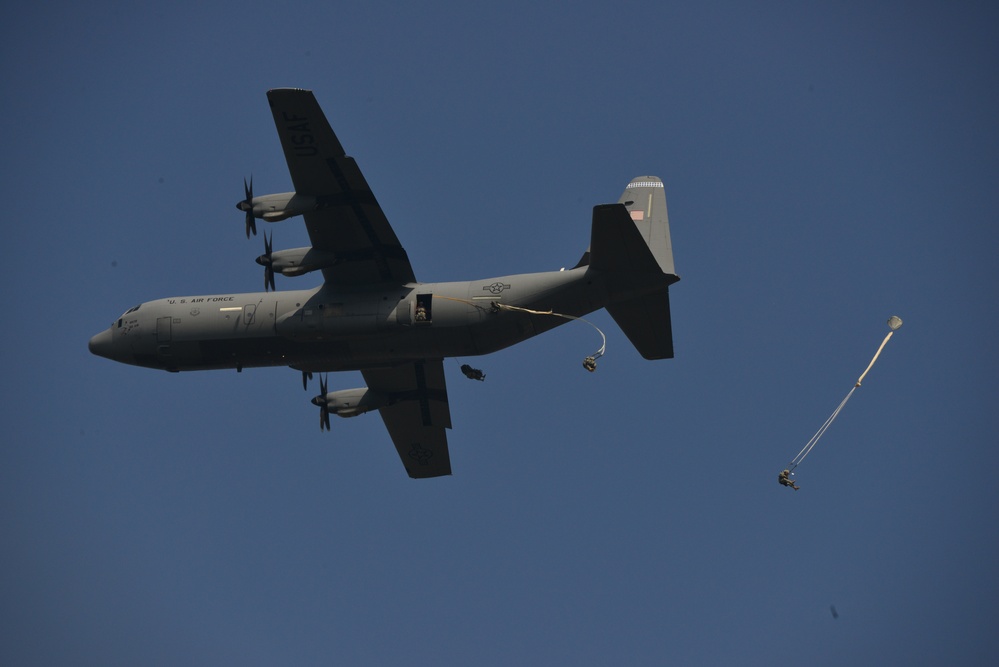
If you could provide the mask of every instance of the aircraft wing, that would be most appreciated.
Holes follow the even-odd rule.
[[[267,94],[296,194],[317,198],[317,208],[303,214],[313,248],[334,254],[337,260],[334,266],[323,269],[325,280],[341,286],[360,286],[379,283],[407,284],[415,281],[410,261],[353,158],[348,157],[328,122],[312,91],[296,89],[273,89]]]
[[[379,411],[409,476],[415,478],[435,477],[452,474],[445,429],[452,428],[442,359],[432,359],[390,367],[369,368],[361,371],[369,389],[390,397],[390,404]]]

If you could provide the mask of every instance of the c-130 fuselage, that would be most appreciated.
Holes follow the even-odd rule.
[[[563,313],[577,317],[606,306],[606,292],[600,273],[581,267],[569,270],[518,275],[463,282],[429,283],[365,290],[337,291],[326,285],[309,290],[166,298],[147,302],[130,310],[90,341],[91,352],[125,363],[171,371],[234,369],[269,366],[289,366],[305,371],[357,370],[389,362],[486,354],[512,345],[569,321],[558,316],[539,316],[497,308],[498,304]]]

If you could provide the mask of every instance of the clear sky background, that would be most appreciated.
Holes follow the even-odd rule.
[[[464,3],[66,3],[38,2],[3,9],[2,235],[4,250],[0,480],[0,662],[5,665],[632,664],[993,664],[999,649],[997,254],[999,247],[999,9],[987,2]],[[631,177],[653,173],[665,181],[679,283],[671,289],[676,359],[644,362],[603,310],[590,319],[608,334],[607,353],[592,376],[579,363],[601,343],[593,328],[575,323],[472,363],[488,373],[486,383],[470,382],[448,360],[453,478],[410,480],[376,414],[339,421],[325,434],[296,372],[287,369],[171,374],[121,365],[88,354],[87,340],[134,304],[164,296],[262,290],[261,237],[243,238],[242,179],[252,174],[257,195],[291,188],[264,92],[280,86],[312,88],[349,154],[355,156],[423,281],[470,279],[572,266],[588,243],[591,206],[616,201]],[[906,321],[852,400],[798,471],[799,492],[777,486],[776,475],[838,404],[871,358],[895,313]],[[295,219],[273,226],[276,248],[306,245],[305,225]],[[330,375],[331,390],[361,386],[360,375]],[[314,287],[318,277],[279,278],[278,289]]]

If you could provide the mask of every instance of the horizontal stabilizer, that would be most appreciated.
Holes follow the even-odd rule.
[[[673,340],[668,289],[664,288],[660,291],[628,301],[612,303],[606,309],[644,359],[668,359],[674,357]]]

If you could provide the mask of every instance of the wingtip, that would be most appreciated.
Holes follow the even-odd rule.
[[[314,92],[310,89],[299,88],[293,87],[278,87],[267,90],[267,95],[269,96],[273,94],[285,92],[300,92],[310,93]]]

